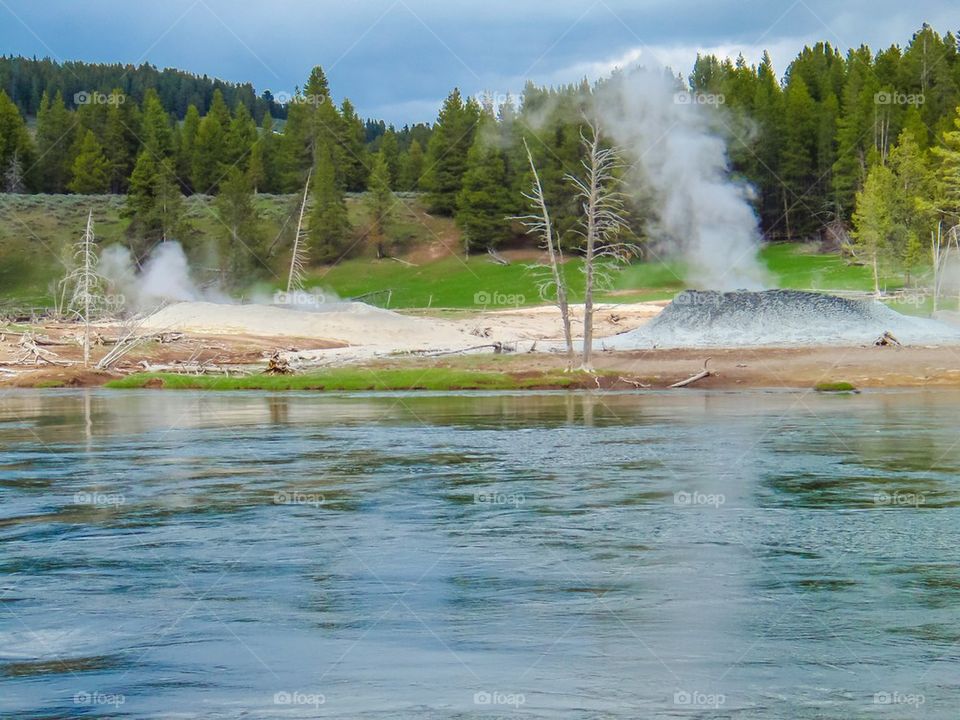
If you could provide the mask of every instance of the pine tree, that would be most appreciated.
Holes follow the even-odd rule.
[[[781,176],[783,180],[783,201],[787,232],[794,239],[803,237],[817,227],[816,209],[812,195],[816,180],[817,108],[804,80],[797,74],[790,78],[784,97],[786,122],[781,160]]]
[[[942,133],[940,146],[933,148],[933,152],[939,163],[938,174],[938,194],[940,210],[946,215],[951,226],[960,225],[960,106],[958,106],[953,117],[954,130],[947,130]]]
[[[87,130],[79,147],[79,151],[73,164],[72,171],[72,179],[68,186],[70,191],[79,194],[99,194],[107,192],[110,186],[110,163],[104,152],[104,148],[97,140],[92,130]]]
[[[503,154],[485,133],[496,131],[492,119],[482,122],[467,158],[467,167],[457,201],[456,222],[464,234],[465,250],[495,248],[510,237],[511,222],[508,218],[513,207]]]
[[[123,215],[132,219],[128,231],[131,249],[138,260],[144,258],[157,241],[177,239],[188,229],[184,220],[183,197],[175,177],[171,160],[159,160],[146,149],[139,155],[131,180]]]
[[[33,159],[32,142],[23,119],[17,107],[4,92],[0,89],[0,174],[3,178],[2,187],[8,192],[23,192],[26,188],[26,179],[24,175],[25,163]]]
[[[379,147],[379,151],[386,163],[388,168],[390,188],[397,188],[400,169],[400,149],[397,134],[393,127],[390,127],[380,139]]]
[[[919,146],[910,130],[905,129],[900,135],[897,145],[890,151],[889,166],[894,178],[896,193],[889,201],[892,208],[892,218],[894,227],[892,253],[903,269],[908,283],[913,268],[920,263],[923,252],[921,238],[927,238],[934,223],[934,214],[931,200],[935,191],[935,177],[928,164],[926,155]]]
[[[400,177],[398,185],[399,189],[405,191],[416,191],[420,189],[420,182],[424,167],[424,155],[422,145],[415,139],[413,139],[407,152],[402,155],[400,166]]]
[[[879,87],[872,64],[872,54],[868,47],[863,46],[849,52],[847,62],[848,69],[847,78],[841,97],[841,110],[837,125],[837,156],[833,167],[832,180],[835,202],[844,217],[848,217],[853,208],[856,193],[864,184],[869,164],[869,150],[874,146],[874,126],[876,118],[876,97]]]
[[[889,202],[896,190],[894,177],[890,169],[877,163],[869,172],[863,189],[857,193],[855,210],[853,216],[853,231],[854,249],[857,254],[871,268],[875,293],[880,294],[880,277],[881,265],[890,254],[890,246],[894,231],[893,211]]]
[[[342,143],[343,121],[331,98],[327,79],[321,67],[313,68],[303,93],[298,92],[290,105],[283,136],[280,167],[281,185],[285,191],[292,192],[303,186],[303,181],[309,169],[317,164],[321,153],[333,153],[333,167],[338,185],[345,188],[345,151]]]
[[[254,203],[253,188],[248,176],[237,167],[233,167],[227,172],[216,201],[216,212],[221,224],[219,251],[221,282],[225,287],[239,287],[247,280],[261,262],[260,257],[262,237],[259,218]]]
[[[52,101],[45,92],[38,112],[36,137],[38,158],[38,171],[41,190],[50,193],[62,193],[66,191],[73,160],[72,152],[75,130],[72,114],[66,108],[62,94],[58,91]]]
[[[382,258],[387,254],[386,248],[395,202],[394,196],[391,190],[389,168],[387,160],[382,150],[375,155],[368,182],[367,206],[370,217],[369,237],[377,244],[377,257]]]
[[[105,153],[109,161],[110,189],[112,193],[122,193],[126,191],[135,165],[140,143],[140,113],[134,102],[114,103],[108,106],[104,141],[103,142]],[[113,94],[119,97],[122,93],[119,89],[114,89]]]
[[[164,108],[156,91],[150,88],[145,94],[142,109],[141,129],[144,148],[152,152],[160,159],[173,156],[173,132],[170,122],[170,116]]]
[[[351,102],[346,98],[341,105],[341,130],[339,140],[342,148],[343,168],[343,177],[345,188],[350,192],[362,192],[367,186],[368,172],[368,152],[366,146],[366,134],[364,125]]]
[[[336,153],[329,142],[323,142],[317,149],[317,164],[313,176],[313,206],[310,214],[309,233],[310,256],[314,261],[327,262],[339,259],[346,248],[350,232],[350,227],[343,189],[338,183],[335,162]]]
[[[200,125],[202,121],[196,105],[192,104],[187,109],[184,120],[178,136],[177,160],[176,165],[178,176],[187,189],[192,191],[194,187],[193,176],[193,161],[196,151],[196,146]]]
[[[212,194],[216,192],[217,186],[225,171],[224,159],[227,155],[227,146],[230,129],[231,117],[222,95],[218,89],[214,94],[210,110],[200,123],[196,139],[192,167],[192,177],[195,193]]]
[[[246,170],[249,162],[249,155],[257,139],[257,127],[246,106],[239,102],[235,109],[229,128],[225,145],[226,154],[223,162],[227,167],[237,165],[242,170]]]
[[[469,152],[480,115],[479,107],[472,99],[464,103],[459,90],[455,89],[446,100],[441,110],[427,150],[427,171],[422,179],[422,184],[427,193],[427,201],[431,212],[451,217],[456,210],[457,196],[461,189]]]

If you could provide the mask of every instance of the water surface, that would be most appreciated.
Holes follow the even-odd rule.
[[[314,394],[18,391],[0,394],[0,717],[221,718],[359,717],[364,718],[956,718],[960,704],[960,454],[956,392],[890,393],[829,397],[797,393],[507,394],[336,396]]]

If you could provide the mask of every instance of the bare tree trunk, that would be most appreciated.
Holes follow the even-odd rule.
[[[91,293],[93,289],[91,285],[91,259],[93,232],[92,210],[90,209],[83,241],[84,245],[84,271],[83,275],[84,281],[84,345],[83,349],[84,367],[89,367],[90,353],[90,327],[91,305]]]
[[[543,241],[543,246],[547,251],[553,280],[556,290],[556,303],[560,311],[568,359],[568,369],[572,369],[575,356],[573,343],[566,283],[561,269],[562,251],[555,240],[553,228],[542,187],[541,181],[530,150],[524,139],[524,145],[534,178],[534,193],[531,198],[539,211],[539,220],[535,225],[540,231]]]
[[[290,267],[288,276],[287,291],[288,295],[296,290],[302,290],[304,273],[306,264],[306,257],[302,241],[302,227],[312,172],[312,168],[308,175],[301,204]]]
[[[589,195],[587,199],[586,238],[584,263],[585,267],[584,320],[583,345],[581,367],[585,370],[592,370],[591,363],[593,340],[593,315],[594,267],[597,237],[597,213],[601,190],[598,169],[599,132],[593,127],[594,134],[590,147]]]

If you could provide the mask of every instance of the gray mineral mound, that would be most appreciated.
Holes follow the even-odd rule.
[[[681,293],[650,323],[633,331],[604,340],[604,347],[624,349],[703,347],[819,345],[825,344],[856,345],[872,343],[885,332],[890,332],[904,344],[960,344],[960,330],[933,320],[905,316],[874,300],[852,300],[824,294],[786,290],[720,292],[687,290]]]

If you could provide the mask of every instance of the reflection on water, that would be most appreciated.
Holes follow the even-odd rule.
[[[955,393],[896,393],[826,398],[787,393],[535,394],[350,396],[29,391],[0,394],[0,717],[223,718],[359,717],[730,718],[955,718],[960,697],[960,495]]]

